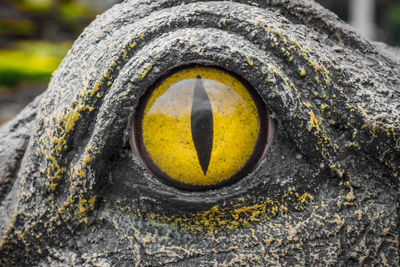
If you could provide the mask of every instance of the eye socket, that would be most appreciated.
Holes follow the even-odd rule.
[[[263,155],[266,148],[269,124],[268,110],[259,96],[248,83],[236,75],[216,67],[209,67],[193,65],[174,69],[153,85],[140,100],[133,122],[133,129],[134,149],[146,167],[158,178],[165,183],[184,190],[203,190],[212,189],[232,184],[251,172]]]

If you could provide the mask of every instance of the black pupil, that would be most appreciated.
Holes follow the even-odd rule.
[[[202,78],[198,74],[196,81],[194,91],[192,107],[191,112],[191,129],[192,137],[196,150],[200,165],[205,176],[206,175],[210,161],[213,143],[213,117],[211,104],[207,93],[204,87]]]

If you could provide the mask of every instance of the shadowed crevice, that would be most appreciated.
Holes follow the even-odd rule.
[[[191,114],[191,127],[192,137],[196,150],[200,165],[203,171],[204,175],[206,175],[210,161],[213,143],[213,117],[211,104],[206,91],[204,87],[203,82],[200,75],[198,75],[196,81],[194,91],[192,107]]]

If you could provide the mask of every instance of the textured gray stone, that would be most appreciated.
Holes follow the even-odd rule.
[[[5,266],[36,265],[48,266],[65,265],[137,266],[280,265],[400,265],[399,259],[400,81],[400,54],[398,49],[365,40],[333,14],[311,1],[304,0],[282,1],[213,1],[141,0],[127,1],[114,7],[96,19],[78,38],[59,68],[54,74],[47,90],[13,120],[0,128],[0,264]],[[130,149],[131,120],[140,96],[164,73],[174,67],[190,62],[201,62],[218,66],[236,73],[253,85],[277,119],[278,125],[274,141],[264,158],[252,173],[235,184],[215,190],[199,192],[181,191],[160,182],[147,171]]]

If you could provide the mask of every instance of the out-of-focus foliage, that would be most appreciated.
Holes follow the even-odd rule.
[[[0,125],[14,116],[37,95],[44,91],[54,70],[57,68],[73,42],[86,26],[99,14],[121,0],[0,0]]]
[[[31,83],[47,84],[50,79],[52,72],[56,69],[77,36],[95,17],[101,11],[90,5],[87,0],[1,0],[0,6],[0,90],[11,89],[16,87],[22,84]]]
[[[395,1],[392,3],[392,7],[389,9],[388,16],[389,20],[392,22],[394,29],[395,29],[393,38],[394,42],[397,46],[400,46],[400,1]]]
[[[71,40],[63,42],[53,43],[45,41],[20,41],[13,43],[12,47],[13,49],[40,56],[47,56],[62,59],[72,44]]]
[[[395,23],[398,25],[396,26],[400,26],[400,3],[396,3],[390,11],[389,14],[390,19]]]
[[[103,11],[98,9],[101,5],[94,6],[93,4],[103,3],[111,1],[120,2],[116,0],[0,0],[0,56],[0,89],[6,86],[10,88],[26,82],[39,82],[44,84],[48,82],[52,72],[56,69],[72,42],[88,23],[94,19],[96,15]],[[393,45],[400,45],[400,0],[375,0],[376,10],[376,24],[378,29],[377,34],[380,40],[385,41]],[[323,5],[333,10],[344,20],[348,20],[348,0],[316,0]],[[47,40],[45,41],[34,41],[36,40]]]
[[[14,44],[11,49],[0,49],[0,89],[10,88],[20,84],[29,82],[47,84],[53,71],[57,68],[63,58],[71,45],[71,42],[58,43],[54,43],[35,41],[23,41]]]
[[[27,20],[21,20],[5,19],[1,19],[0,22],[0,36],[15,34],[16,35],[31,36],[36,31],[36,27],[35,26],[31,21]]]
[[[14,0],[15,5],[22,9],[23,10],[27,11],[31,11],[41,13],[43,12],[44,13],[49,9],[50,9],[53,4],[54,4],[55,0]]]
[[[62,37],[66,34],[71,36],[72,38],[76,37],[89,22],[93,20],[96,15],[101,11],[88,4],[86,1],[78,0],[5,0],[5,4],[3,4],[2,9],[7,8],[16,16],[4,18],[0,17],[0,25],[5,24],[13,26],[6,34],[13,34],[13,33],[30,37],[33,35],[37,38],[44,38],[48,39],[59,38],[54,33],[50,33],[51,29],[59,29]],[[53,34],[53,36],[48,36],[49,34]],[[0,36],[4,34],[0,32]]]
[[[73,1],[68,1],[61,5],[59,10],[60,14],[60,21],[65,25],[73,29],[80,29],[85,27],[87,23],[86,22],[90,17],[90,19],[94,18],[97,13],[88,5]]]

